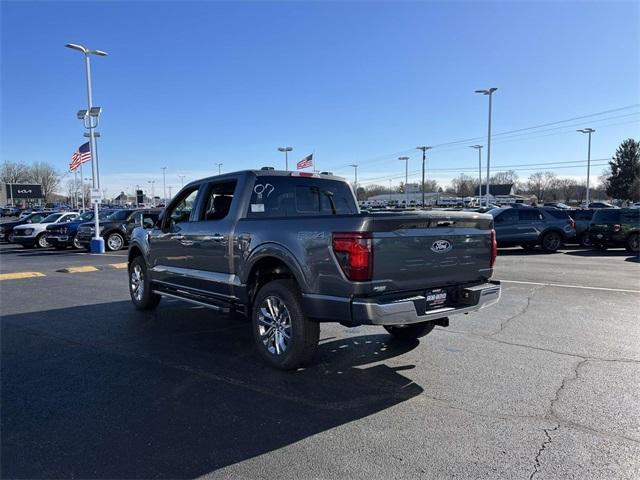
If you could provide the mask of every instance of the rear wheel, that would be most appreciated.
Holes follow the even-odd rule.
[[[549,232],[544,234],[541,241],[542,249],[546,252],[551,253],[557,251],[560,247],[562,243],[562,238],[560,234],[556,232]]]
[[[14,243],[14,239],[15,237],[13,232],[10,232],[7,238],[8,243]]]
[[[301,306],[301,299],[298,286],[294,281],[282,279],[269,282],[261,288],[256,296],[252,309],[252,327],[255,344],[261,356],[272,366],[279,369],[286,370],[297,368],[311,361],[319,340],[319,323],[309,320],[304,313]]]
[[[637,233],[632,233],[627,239],[626,243],[626,247],[627,251],[631,252],[636,253],[640,252],[640,244],[639,233],[635,232]]]
[[[124,238],[118,233],[112,233],[108,235],[105,243],[106,247],[109,251],[117,251],[123,248],[124,244]]]
[[[397,339],[405,341],[417,339],[426,335],[434,329],[435,324],[431,322],[422,322],[403,326],[384,326],[385,330]]]
[[[73,239],[73,247],[76,249],[82,249],[84,248],[77,238],[75,236]]]
[[[45,233],[42,233],[37,236],[36,241],[36,245],[40,248],[47,248],[51,246],[48,242],[45,236]]]
[[[138,256],[133,259],[129,265],[129,288],[131,299],[135,307],[140,310],[149,310],[155,308],[161,300],[161,296],[152,291],[149,278],[147,272],[146,263],[142,257]]]

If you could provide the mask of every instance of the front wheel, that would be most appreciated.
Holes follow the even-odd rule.
[[[421,322],[403,326],[384,326],[385,330],[395,338],[404,341],[415,340],[424,336],[431,332],[434,328],[435,324],[431,322]]]
[[[138,256],[133,259],[129,265],[129,288],[131,299],[135,307],[140,310],[149,310],[155,308],[161,300],[161,296],[152,291],[149,278],[147,272],[146,263],[142,257]]]
[[[639,233],[632,233],[627,239],[626,243],[626,247],[627,251],[634,253],[636,253],[640,252],[640,244]]]
[[[584,247],[590,247],[593,245],[590,236],[588,232],[583,232],[585,233],[582,233],[579,239],[579,243]]]
[[[542,238],[541,242],[542,248],[545,252],[552,253],[558,250],[562,243],[562,238],[559,233],[555,232],[547,232]]]
[[[10,232],[7,238],[8,243],[14,243],[15,236],[13,232]]]
[[[255,343],[259,353],[271,366],[283,370],[295,369],[311,361],[319,340],[319,323],[309,320],[304,313],[301,306],[301,299],[298,286],[293,280],[273,280],[262,287],[256,296],[252,309],[252,328]]]
[[[124,238],[118,233],[111,233],[107,238],[105,243],[106,247],[109,251],[117,251],[123,248],[124,244]]]

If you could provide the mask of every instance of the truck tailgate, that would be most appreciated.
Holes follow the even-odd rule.
[[[369,225],[373,238],[373,280],[387,285],[386,291],[395,290],[406,291],[483,281],[490,277],[492,270],[490,265],[492,217],[488,215],[456,212],[423,212],[425,213],[384,216],[374,215],[374,219]]]

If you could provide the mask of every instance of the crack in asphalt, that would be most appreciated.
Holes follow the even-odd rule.
[[[501,333],[510,322],[523,315],[527,312],[531,305],[531,302],[537,291],[543,287],[538,286],[531,289],[528,294],[526,304],[522,310],[514,315],[501,322],[500,327],[497,331],[493,332],[494,333],[487,334],[487,338]]]
[[[529,480],[532,480],[539,471],[541,466],[540,461],[540,457],[543,452],[546,448],[552,441],[551,437],[550,432],[555,431],[559,429],[560,425],[556,425],[553,429],[544,429],[543,431],[546,437],[536,455],[534,462],[534,468],[533,472],[529,475]]]

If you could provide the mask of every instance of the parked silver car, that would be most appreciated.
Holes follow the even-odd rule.
[[[54,213],[48,216],[38,223],[33,223],[16,226],[13,230],[13,242],[20,244],[27,248],[37,247],[46,248],[50,246],[46,238],[46,227],[51,224],[58,223],[67,223],[80,215],[76,212],[68,212],[66,213]]]

